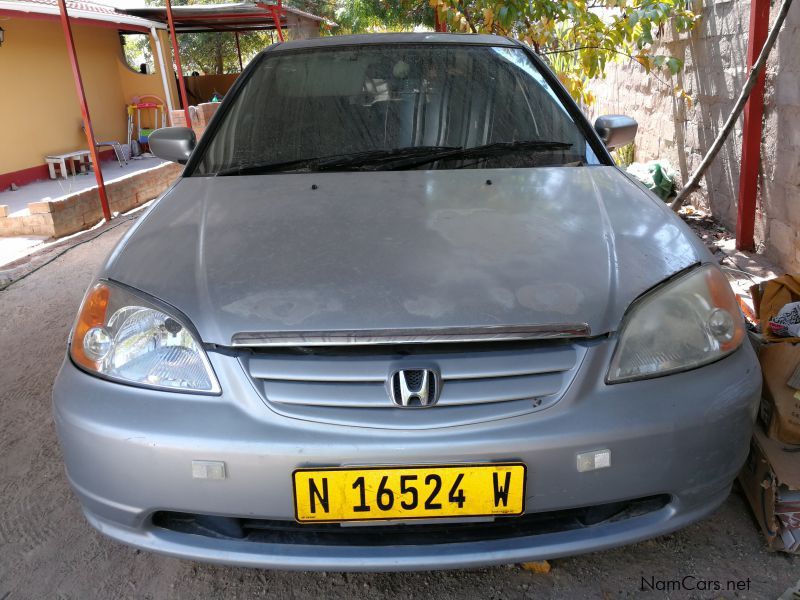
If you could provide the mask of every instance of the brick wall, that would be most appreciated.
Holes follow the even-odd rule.
[[[636,145],[636,160],[667,159],[675,166],[684,183],[699,164],[734,105],[747,77],[746,58],[750,3],[746,0],[706,0],[703,4],[703,19],[690,35],[677,36],[668,32],[662,42],[666,51],[687,61],[684,72],[673,78],[662,75],[663,83],[645,74],[638,65],[627,62],[612,66],[606,79],[592,84],[598,99],[592,114],[621,113],[635,117],[641,123]],[[757,248],[788,271],[800,272],[800,103],[800,3],[794,2],[768,65],[756,225]],[[702,189],[693,195],[693,202],[707,208],[727,227],[734,230],[736,222],[742,127],[741,119],[702,182]],[[679,84],[695,99],[691,107],[673,97],[672,88]],[[771,23],[775,18],[778,2],[772,8]]]
[[[29,235],[43,235],[57,238],[86,229],[96,224],[103,218],[98,190],[96,187],[72,194],[56,201],[33,202],[28,205],[30,215],[8,216],[6,207],[0,205],[0,236]],[[106,191],[112,213],[124,213],[157,197],[171,185],[182,171],[183,167],[172,162],[135,173],[106,184]]]

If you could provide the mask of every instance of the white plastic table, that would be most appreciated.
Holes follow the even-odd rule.
[[[80,150],[56,155],[50,155],[45,157],[49,171],[49,175],[51,179],[56,179],[56,165],[60,166],[61,176],[67,180],[67,168],[66,163],[69,162],[72,175],[76,176],[75,161],[79,164],[81,173],[87,173],[87,166],[91,166],[91,159],[89,150]]]

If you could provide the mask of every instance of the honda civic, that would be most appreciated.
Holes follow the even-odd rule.
[[[90,523],[103,534],[136,547],[195,560],[280,569],[377,571],[454,568],[545,559],[608,548],[672,532],[708,515],[724,501],[745,458],[760,391],[760,371],[727,277],[702,243],[664,203],[614,165],[610,150],[632,142],[638,124],[623,115],[600,116],[592,126],[539,55],[517,41],[495,36],[411,33],[295,40],[270,46],[251,61],[198,141],[192,129],[171,126],[152,133],[149,147],[157,156],[186,165],[176,183],[152,204],[112,252],[84,296],[54,388],[54,414],[69,480]]]

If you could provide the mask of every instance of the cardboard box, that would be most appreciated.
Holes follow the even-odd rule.
[[[800,554],[800,452],[793,452],[794,448],[788,448],[783,444],[767,437],[764,431],[757,425],[754,431],[749,456],[738,478],[747,499],[771,550]]]
[[[198,124],[203,127],[207,126],[220,105],[217,101],[216,103],[202,103],[197,105],[197,116]]]
[[[172,126],[177,127],[186,127],[186,119],[184,110],[181,109],[177,110],[171,110],[170,114]]]
[[[775,343],[763,346],[759,354],[764,384],[760,415],[768,436],[780,442],[788,444],[800,444],[800,391],[787,384],[800,364],[800,344]]]

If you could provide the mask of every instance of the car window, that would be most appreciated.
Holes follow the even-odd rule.
[[[262,165],[278,165],[282,171],[365,167],[374,170],[400,168],[497,168],[595,164],[599,162],[573,118],[524,50],[520,48],[437,44],[406,45],[398,44],[313,49],[304,51],[267,53],[243,85],[196,165],[194,175],[209,175]],[[363,160],[303,163],[307,160],[354,156]],[[415,150],[411,161],[407,152],[387,156],[385,152]],[[428,149],[434,153],[435,161],[425,162]],[[474,149],[468,153],[450,153],[450,149]],[[525,146],[510,145],[521,142],[536,142]]]

